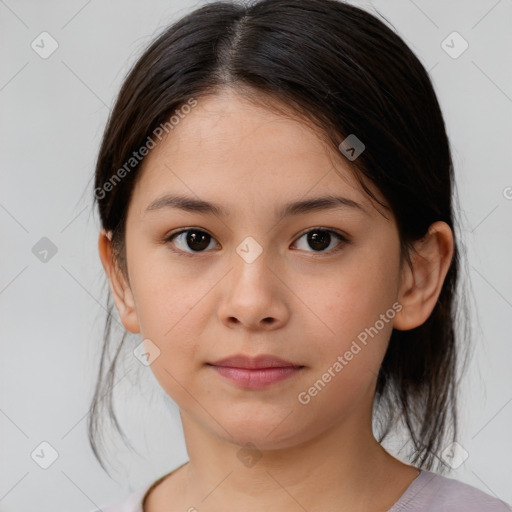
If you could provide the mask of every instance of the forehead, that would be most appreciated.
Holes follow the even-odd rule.
[[[168,135],[152,149],[143,161],[135,192],[147,202],[167,190],[192,195],[227,204],[239,201],[255,203],[263,199],[267,205],[284,202],[288,199],[333,194],[340,195],[366,205],[370,210],[370,201],[355,178],[349,162],[327,142],[317,128],[290,111],[282,113],[283,106],[273,102],[264,107],[231,90],[225,90],[218,94],[197,99],[197,105],[181,116]],[[280,107],[272,110],[272,103]]]

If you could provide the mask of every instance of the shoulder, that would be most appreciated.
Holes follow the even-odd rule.
[[[138,489],[124,497],[122,500],[116,502],[99,508],[90,512],[143,512],[142,500],[147,490],[147,487],[143,487]]]
[[[149,506],[147,500],[149,496],[162,481],[170,476],[187,464],[188,461],[177,468],[159,478],[150,485],[148,486],[140,487],[128,495],[122,500],[110,505],[103,506],[90,512],[144,512],[144,504],[147,508]]]
[[[404,500],[396,510],[410,510],[428,512],[512,512],[512,507],[503,501],[484,492],[472,486],[449,477],[442,476],[429,471],[423,471],[407,492]]]

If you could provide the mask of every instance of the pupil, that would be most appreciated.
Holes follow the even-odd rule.
[[[208,241],[209,236],[207,233],[196,231],[190,231],[187,236],[187,242],[190,248],[196,250],[201,250],[207,248],[209,244],[209,239]],[[194,248],[193,244],[198,244]]]
[[[312,232],[308,234],[308,242],[312,248],[322,250],[329,246],[330,240],[330,234],[325,231],[315,231],[317,232]],[[320,245],[320,247],[317,246]]]

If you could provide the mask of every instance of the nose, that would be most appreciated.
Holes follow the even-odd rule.
[[[233,258],[234,267],[223,282],[224,287],[221,302],[218,308],[218,314],[222,322],[229,328],[244,328],[248,330],[271,330],[283,327],[288,322],[290,311],[288,302],[290,293],[279,275],[279,269],[272,266],[264,251],[255,261],[247,262],[236,253]]]

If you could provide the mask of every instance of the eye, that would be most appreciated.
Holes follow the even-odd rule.
[[[338,232],[325,228],[317,227],[306,232],[298,239],[299,241],[305,237],[306,243],[315,250],[312,252],[336,252],[341,249],[342,243],[348,243],[348,239]],[[334,238],[338,239],[339,243],[333,249],[325,250],[330,247]]]
[[[210,244],[210,242],[214,240],[208,233],[202,230],[194,228],[191,228],[179,231],[166,238],[166,242],[171,242],[176,245],[178,245],[178,252],[192,253],[199,252],[206,252],[204,251]],[[187,250],[187,247],[192,250]],[[175,238],[177,242],[174,242]],[[180,243],[182,247],[179,247]]]
[[[205,252],[210,246],[215,239],[205,231],[197,228],[187,228],[179,231],[168,236],[165,241],[178,247],[177,252],[181,252],[191,254]],[[338,232],[326,228],[318,227],[310,230],[302,234],[298,240],[305,238],[306,243],[315,250],[311,252],[318,252],[322,253],[329,252],[336,252],[341,249],[342,244],[350,242],[347,238]],[[335,238],[339,243],[333,248],[328,249],[332,244]],[[298,248],[302,250],[308,250],[303,247]]]

